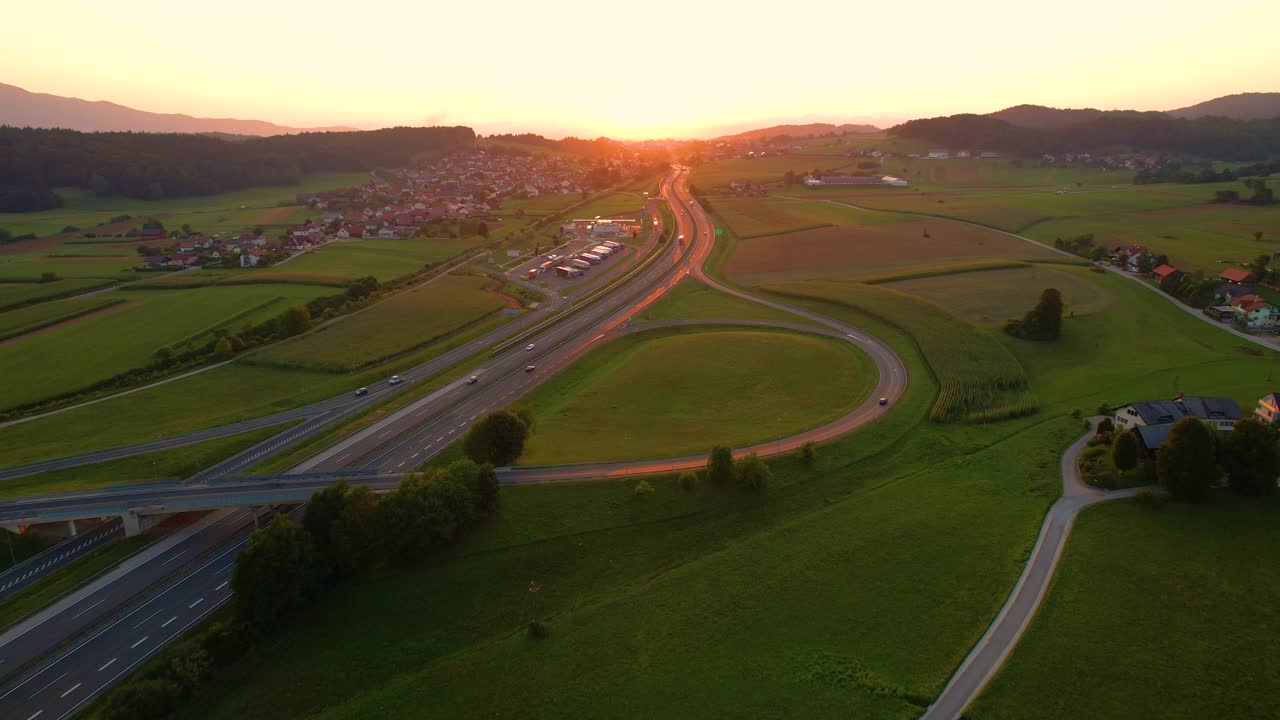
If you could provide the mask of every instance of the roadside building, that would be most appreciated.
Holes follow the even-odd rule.
[[[1220,273],[1219,278],[1229,284],[1245,287],[1253,287],[1256,283],[1256,277],[1250,272],[1241,268],[1229,268]]]
[[[1253,294],[1248,294],[1232,299],[1229,304],[1235,312],[1237,322],[1243,327],[1250,330],[1271,330],[1275,329],[1280,318],[1280,311],[1260,296]]]
[[[1170,426],[1184,417],[1196,417],[1220,431],[1231,431],[1235,421],[1244,416],[1233,399],[1217,397],[1186,397],[1180,394],[1177,398],[1170,400],[1140,401],[1117,408],[1114,418],[1116,425],[1124,430]]]
[[[1257,408],[1255,409],[1254,416],[1258,421],[1273,425],[1280,425],[1280,393],[1272,392],[1259,399]]]

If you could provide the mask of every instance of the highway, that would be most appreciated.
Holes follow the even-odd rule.
[[[110,576],[59,604],[6,630],[0,637],[0,673],[11,680],[0,692],[0,718],[60,718],[68,715],[194,623],[231,597],[228,581],[235,555],[254,528],[252,511],[240,509],[215,514],[184,532],[182,537],[114,577]],[[74,641],[63,650],[50,655],[70,639]]]
[[[885,413],[877,399],[886,397],[891,408],[907,385],[906,369],[893,351],[873,337],[832,318],[727,287],[706,276],[702,268],[713,246],[714,227],[684,188],[685,170],[677,170],[663,180],[662,191],[676,210],[678,229],[688,244],[667,243],[645,267],[608,294],[546,328],[539,327],[473,371],[481,381],[469,386],[459,377],[294,468],[286,476],[267,478],[210,478],[199,484],[164,483],[25,499],[0,504],[0,519],[97,513],[104,515],[139,506],[161,506],[164,512],[228,506],[298,503],[343,475],[385,491],[394,488],[401,477],[458,438],[483,413],[506,406],[550,376],[612,337],[664,327],[664,322],[634,327],[627,322],[689,274],[727,293],[801,315],[825,327],[731,320],[677,321],[671,324],[718,324],[773,326],[820,334],[853,343],[874,358],[880,374],[876,391],[848,415],[798,435],[735,451],[767,455],[790,451],[809,441],[821,442],[857,429]],[[0,690],[0,718],[65,718],[161,646],[228,599],[231,562],[249,534],[248,511],[236,510],[241,521],[219,520],[216,527],[173,546],[172,570],[187,562],[187,571],[158,585],[150,594],[139,596],[138,591],[155,583],[161,557],[119,576],[117,589],[104,587],[58,613],[60,618],[75,618],[76,622],[45,622],[0,647],[0,675],[6,676],[78,632],[85,634],[67,648],[53,653]],[[499,469],[503,483],[545,482],[675,470],[703,465],[705,454],[658,461]]]

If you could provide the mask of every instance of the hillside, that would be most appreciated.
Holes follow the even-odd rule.
[[[787,136],[796,138],[817,136],[831,134],[868,134],[880,132],[879,128],[871,125],[854,124],[810,123],[808,124],[791,124],[779,125],[713,138],[713,141],[736,142],[765,140],[783,136]]]
[[[1104,111],[1091,108],[1079,109],[1061,109],[1035,105],[1023,104],[987,114],[986,117],[994,118],[1020,127],[1041,128],[1052,128],[1063,127],[1094,119],[1107,113]]]
[[[1168,111],[1170,115],[1182,118],[1196,118],[1212,116],[1246,120],[1280,117],[1280,92],[1264,92],[1260,93],[1240,93],[1217,98],[1184,108]]]
[[[42,93],[33,93],[19,87],[0,83],[0,125],[40,128],[61,128],[88,132],[127,131],[162,133],[221,133],[234,135],[267,136],[307,132],[352,131],[356,128],[340,127],[295,128],[258,120],[246,120],[230,118],[200,118],[182,114],[165,114],[142,111],[106,101],[91,101]]]

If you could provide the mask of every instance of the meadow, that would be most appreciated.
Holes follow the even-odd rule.
[[[92,192],[76,189],[59,189],[65,207],[33,213],[0,213],[0,226],[9,230],[14,236],[30,233],[42,236],[60,233],[65,226],[79,227],[83,231],[92,231],[96,225],[118,215],[127,214],[137,219],[155,217],[177,226],[189,221],[197,231],[212,233],[224,229],[237,229],[253,227],[265,212],[280,205],[294,205],[298,194],[362,185],[370,179],[367,172],[347,173],[317,173],[307,176],[299,183],[287,186],[253,188],[217,195],[149,201],[123,197],[96,197]],[[244,221],[241,225],[233,228],[235,223]]]
[[[424,265],[437,263],[456,256],[475,244],[474,239],[415,238],[395,240],[367,240],[329,243],[312,252],[298,256],[279,266],[236,276],[236,280],[242,281],[252,278],[257,281],[269,281],[274,276],[296,282],[304,276],[313,275],[327,278],[342,277],[354,279],[371,275],[383,282],[421,270]]]
[[[148,365],[157,349],[194,341],[231,322],[259,321],[283,312],[285,308],[334,291],[328,289],[295,285],[255,285],[231,288],[212,287],[187,290],[149,291],[114,291],[110,298],[125,300],[107,312],[85,316],[47,332],[35,333],[0,344],[0,373],[8,382],[8,389],[0,403],[0,409],[16,408],[82,389],[126,371]]]
[[[917,296],[946,308],[950,312],[978,325],[1000,325],[1009,319],[1019,317],[1035,305],[1044,289],[1055,288],[1062,292],[1066,315],[1087,315],[1099,311],[1111,302],[1111,297],[1097,286],[1085,280],[1064,266],[1023,265],[1015,268],[938,275],[882,283],[881,287]]]
[[[431,344],[489,316],[512,303],[510,299],[493,291],[491,279],[475,276],[445,275],[417,287],[402,291],[364,310],[338,319],[311,333],[274,344],[246,358],[245,362],[257,365],[337,372],[348,372],[383,363],[396,356]]]
[[[1170,505],[1158,511],[1129,500],[1087,508],[1078,518],[1048,597],[1008,663],[966,716],[978,720],[1009,718],[1125,718],[1139,708],[1144,716],[1173,719],[1214,717],[1257,718],[1274,716],[1280,685],[1271,638],[1280,618],[1274,599],[1280,589],[1280,568],[1271,560],[1280,537],[1280,504],[1224,496],[1205,506]]]
[[[833,340],[788,332],[708,329],[701,331],[655,331],[613,340],[538,387],[519,403],[534,412],[536,428],[519,463],[530,465],[672,457],[704,452],[713,445],[742,446],[792,435],[843,415],[864,400],[877,381],[876,368],[864,353]]]
[[[731,280],[747,285],[816,278],[909,267],[923,262],[940,263],[980,259],[1039,259],[1061,257],[1052,251],[982,227],[940,219],[919,219],[905,222],[891,222],[861,226],[838,226],[756,238],[737,239],[722,269]]]
[[[645,204],[645,199],[638,193],[613,192],[594,198],[572,211],[573,218],[618,217],[624,217],[630,219],[639,219]]]
[[[163,481],[183,480],[193,474],[287,429],[287,423],[277,426],[185,446],[178,451],[161,451],[142,454],[110,461],[60,470],[51,471],[0,481],[0,499],[74,491],[95,490],[118,486]]]
[[[713,161],[696,166],[690,176],[691,185],[703,191],[714,189],[726,188],[732,180],[741,179],[767,183],[781,182],[787,170],[800,175],[815,169],[828,170],[852,170],[859,158],[839,157],[818,157],[789,154],[771,155],[761,158],[736,158]]]
[[[118,255],[86,257],[51,256],[43,253],[27,253],[23,254],[0,254],[0,282],[32,283],[38,281],[44,273],[54,273],[59,278],[84,280],[89,279],[120,282],[141,278],[148,274],[133,269],[140,263],[136,255]]]
[[[874,315],[901,328],[916,340],[941,388],[930,412],[930,418],[936,422],[957,421],[988,421],[1031,414],[1036,411],[1038,404],[1025,372],[1013,355],[989,332],[966,323],[937,306],[906,294],[878,286],[836,281],[811,281],[763,285],[762,290],[785,297],[837,303]]]
[[[714,209],[739,237],[746,239],[837,225],[856,226],[908,221],[914,219],[909,216],[859,210],[849,206],[824,201],[775,196],[763,198],[745,198],[727,197],[714,199]]]
[[[71,296],[87,292],[114,284],[110,280],[84,278],[73,280],[60,280],[44,283],[10,283],[0,282],[0,312],[53,299]]]
[[[53,301],[20,308],[0,313],[0,342],[21,336],[28,333],[51,327],[60,323],[122,303],[123,299],[106,294],[87,298],[77,298]]]
[[[720,292],[691,277],[686,277],[631,322],[638,324],[685,319],[726,319],[774,321],[802,325],[818,325],[806,318]]]

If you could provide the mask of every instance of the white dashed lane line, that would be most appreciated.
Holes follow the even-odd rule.
[[[76,684],[64,691],[59,697],[64,698],[69,694],[79,688],[83,683],[76,683]]]
[[[162,629],[166,627],[177,619],[177,616],[173,616],[160,625]]]
[[[144,642],[149,639],[149,636],[144,636],[136,641],[131,647],[131,649],[135,649]]]
[[[117,658],[113,658],[104,664],[98,668],[98,672],[102,672],[116,662]]]

